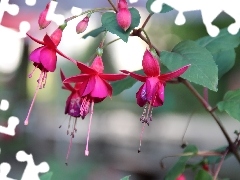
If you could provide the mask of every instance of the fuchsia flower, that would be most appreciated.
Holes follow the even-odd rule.
[[[46,6],[46,8],[41,12],[39,17],[38,22],[40,29],[43,29],[47,27],[51,22],[52,21],[47,21],[46,18],[49,8],[50,4],[50,1]]]
[[[145,106],[143,113],[140,119],[141,122],[144,123],[142,131],[142,134],[145,126],[145,124],[149,125],[149,122],[152,121],[152,115],[153,107],[155,107],[162,106],[164,102],[164,89],[167,81],[171,80],[178,77],[184,73],[188,68],[190,65],[183,66],[183,67],[175,71],[168,73],[164,74],[160,74],[160,66],[157,57],[154,56],[150,51],[146,50],[144,54],[142,62],[143,70],[146,75],[147,76],[144,76],[131,72],[124,70],[120,71],[124,73],[129,73],[131,77],[144,83],[136,94],[137,104],[141,107]],[[141,139],[142,135],[141,133],[140,141],[140,145],[141,147]],[[138,153],[139,151],[140,153],[140,148],[139,149]]]
[[[186,180],[186,177],[182,174],[180,175],[175,179],[178,180]]]
[[[119,0],[118,3],[118,11],[116,15],[117,22],[120,27],[125,31],[130,27],[131,23],[131,14],[129,10],[128,9],[128,5],[126,0]]]
[[[62,34],[62,29],[58,28],[58,29],[54,31],[52,35],[50,37],[46,34],[44,37],[43,41],[38,40],[28,34],[27,35],[34,41],[42,45],[42,46],[32,51],[29,57],[30,61],[32,61],[35,67],[32,73],[29,74],[29,78],[31,78],[33,73],[37,68],[41,70],[40,76],[38,80],[38,85],[34,96],[31,105],[26,119],[24,122],[25,125],[28,125],[28,121],[30,113],[38,91],[38,89],[44,88],[46,84],[47,74],[50,70],[50,72],[54,72],[56,68],[57,57],[56,55],[57,53],[62,56],[70,60],[74,63],[76,63],[75,61],[65,55],[60,51],[57,48],[57,47],[61,40]]]
[[[70,117],[68,125],[67,136],[69,133],[70,125],[71,121],[71,117],[75,117],[75,119],[72,127],[73,127],[72,131],[70,135],[71,137],[67,154],[66,159],[66,165],[71,150],[72,142],[72,138],[74,138],[75,134],[76,131],[77,133],[76,123],[77,125],[77,118],[80,117],[80,111],[81,97],[79,93],[79,88],[81,83],[76,83],[74,87],[72,86],[68,83],[64,83],[62,87],[64,89],[71,91],[71,93],[68,98],[66,102],[65,113],[66,114],[70,115]],[[61,70],[60,69],[60,73],[62,82],[66,79],[65,76]],[[61,127],[62,126],[58,127],[61,128]]]
[[[82,63],[77,61],[77,65],[80,70],[81,70],[81,74],[76,76],[73,76],[64,80],[64,84],[67,83],[81,83],[79,86],[79,93],[81,97],[80,106],[80,116],[83,120],[90,111],[90,119],[86,146],[85,155],[88,156],[89,154],[88,145],[90,130],[91,123],[93,112],[94,103],[98,103],[104,100],[107,96],[111,97],[112,93],[112,88],[108,81],[115,81],[120,80],[126,77],[128,75],[124,74],[107,74],[103,73],[104,68],[101,56],[96,56],[91,66],[89,67]]]
[[[88,25],[89,20],[89,16],[87,16],[77,24],[76,29],[77,34],[81,33],[85,31]]]

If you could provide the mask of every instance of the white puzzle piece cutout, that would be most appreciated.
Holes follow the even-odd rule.
[[[0,180],[17,180],[15,179],[14,179],[7,177],[8,173],[9,173],[11,168],[10,164],[4,162],[0,164]]]
[[[175,24],[179,25],[183,25],[184,24],[186,20],[183,14],[184,12],[191,11],[201,10],[203,22],[204,23],[208,33],[210,36],[214,37],[218,35],[220,31],[218,27],[212,24],[212,23],[217,16],[223,11],[235,19],[235,23],[231,24],[228,28],[229,33],[233,35],[237,34],[239,30],[240,26],[240,13],[239,9],[240,5],[240,1],[238,0],[230,0],[232,1],[224,0],[220,0],[216,1],[210,0],[156,0],[152,3],[151,8],[151,10],[156,13],[160,12],[163,4],[167,4],[179,12],[175,20]]]
[[[35,165],[32,154],[27,154],[27,153],[23,151],[19,151],[16,155],[16,159],[20,162],[27,162],[27,164],[22,176],[21,180],[40,180],[39,176],[39,173],[45,173],[49,171],[49,167],[48,163],[44,162],[40,163],[39,165]]]
[[[0,24],[1,26],[2,19],[5,12],[7,12],[13,16],[16,16],[19,12],[19,6],[15,4],[9,4],[9,0],[1,0],[0,3]],[[20,22],[19,27],[19,32],[17,34],[18,38],[22,38],[26,37],[26,33],[30,30],[30,23],[25,21],[21,21],[23,22]],[[32,2],[35,0],[26,0],[27,5],[34,5],[37,3],[35,2],[36,3]]]
[[[13,136],[15,135],[15,131],[16,127],[19,123],[19,119],[16,117],[13,116],[9,118],[8,121],[8,127],[5,127],[0,125],[0,133],[7,134],[5,135]]]

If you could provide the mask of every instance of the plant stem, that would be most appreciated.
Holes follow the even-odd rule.
[[[106,11],[109,10],[115,10],[112,8],[109,7],[105,8],[98,8],[85,11],[78,15],[72,16],[68,18],[65,19],[65,23],[66,22],[72,21],[71,20],[76,18],[80,16],[85,14],[92,13],[104,10]]]
[[[144,29],[150,19],[153,14],[154,13],[150,13],[147,18],[144,22],[141,28],[142,29]]]
[[[110,45],[111,44],[121,39],[122,38],[118,38],[116,39],[115,39],[109,42],[103,46],[103,49]]]
[[[229,150],[227,149],[229,148],[227,148],[221,158],[221,160],[214,175],[214,179],[212,180],[217,180],[218,175],[222,166],[224,160]]]
[[[203,105],[207,112],[209,112],[220,128],[228,142],[229,146],[229,151],[233,153],[240,164],[240,157],[238,153],[237,149],[235,145],[231,140],[228,134],[223,125],[219,119],[216,115],[212,110],[212,108],[205,100],[197,91],[187,80],[180,78],[178,78],[180,82],[181,82],[194,94]]]
[[[116,13],[119,11],[117,9],[111,0],[108,0],[108,1],[113,8]]]

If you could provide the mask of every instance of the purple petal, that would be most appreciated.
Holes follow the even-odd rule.
[[[146,104],[147,100],[147,96],[146,83],[144,83],[140,88],[138,92],[136,93],[137,103],[140,107],[142,107]]]
[[[42,49],[40,55],[39,60],[40,58],[40,61],[44,68],[51,72],[54,72],[56,68],[56,63],[57,59],[56,52],[53,50],[46,47]]]
[[[148,101],[151,102],[153,98],[154,98],[156,94],[159,81],[157,77],[149,77],[151,78],[147,78],[146,82],[147,98]]]
[[[40,59],[38,58],[40,58],[40,54],[42,50],[43,48],[44,50],[44,46],[40,47],[31,52],[31,54],[29,56],[30,61],[38,63],[40,63]]]
[[[157,86],[157,89],[155,97],[153,100],[152,104],[151,105],[155,107],[162,106],[164,102],[164,84],[163,84],[159,82]]]

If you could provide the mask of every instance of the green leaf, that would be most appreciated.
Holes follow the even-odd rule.
[[[45,174],[41,176],[40,175],[40,180],[51,180],[52,178],[53,172],[49,172]]]
[[[230,70],[233,66],[235,62],[236,55],[235,54],[234,48],[238,47],[240,43],[240,39],[237,35],[233,35],[228,32],[226,28],[221,30],[218,36],[216,37],[207,36],[196,40],[197,43],[211,52],[215,61],[218,66],[218,72],[219,78],[224,74]]]
[[[98,28],[93,30],[84,35],[85,36],[81,37],[85,39],[90,36],[92,37],[96,37],[102,32],[106,30],[106,28],[104,27],[100,27]]]
[[[193,156],[183,156],[181,157],[180,157],[176,164],[170,169],[165,178],[165,180],[175,180],[178,176],[184,172],[187,161]],[[188,145],[184,150],[183,154],[184,153],[195,153],[193,154],[197,153],[198,150],[197,150],[196,146],[192,145]]]
[[[170,11],[174,9],[173,8],[165,4],[162,5],[162,11],[161,9],[160,13],[165,13]],[[149,13],[154,13],[151,9],[151,7],[152,3],[156,0],[148,0],[146,4],[146,9],[147,9]]]
[[[129,180],[131,175],[129,175],[125,177],[119,180]]]
[[[132,17],[132,21],[130,26],[127,31],[124,31],[118,24],[116,18],[116,13],[112,12],[107,12],[102,15],[102,20],[101,18],[102,24],[103,28],[104,27],[110,32],[117,35],[118,36],[125,42],[129,41],[128,40],[129,35],[132,30],[139,25],[140,21],[140,15],[137,9],[133,8],[131,8],[129,9]]]
[[[173,71],[185,65],[191,64],[191,65],[188,69],[181,77],[188,80],[188,81],[201,85],[210,89],[210,90],[217,91],[218,77],[218,69],[216,64],[211,54],[206,48],[202,47],[195,42],[194,41],[186,40],[188,41],[183,41],[179,43],[175,46],[171,52],[163,51],[161,52],[160,57],[161,61],[169,70]]]
[[[203,159],[206,159],[206,163],[209,164],[215,164],[220,162],[222,157],[223,156],[209,156]],[[219,148],[211,151],[215,152],[224,153],[227,147],[228,146],[226,146],[222,147]],[[228,153],[225,158],[225,160],[233,155],[231,154],[233,153]]]
[[[233,49],[229,49],[231,50],[219,51],[218,53],[214,53],[213,55],[213,59],[214,59],[216,64],[218,67],[218,75],[219,79],[233,67],[235,63],[236,55],[235,50]]]
[[[201,171],[200,169],[195,177],[195,180],[213,180],[212,176],[206,171],[201,169]]]
[[[120,94],[120,93],[126,89],[128,89],[132,87],[132,86],[138,81],[132,78],[133,77],[128,76],[128,77],[120,81],[118,81],[111,83],[111,84],[113,88],[113,96]],[[135,71],[133,72],[141,75],[145,74],[143,72],[143,70],[137,70],[139,71]]]
[[[232,91],[228,91],[224,96],[223,101],[219,102],[217,105],[218,109],[221,111],[225,111],[232,117],[240,121],[240,89]]]

